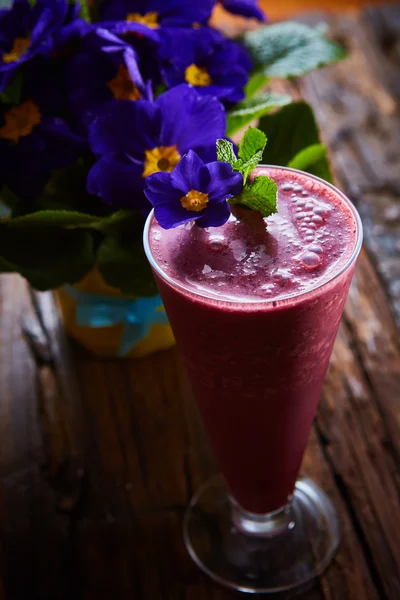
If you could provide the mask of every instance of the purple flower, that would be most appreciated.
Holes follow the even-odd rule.
[[[81,9],[80,2],[68,5],[68,11],[63,26],[54,33],[53,40],[53,51],[57,54],[68,55],[74,52],[80,41],[87,34],[94,29],[94,26],[88,23],[87,21],[80,17]]]
[[[205,164],[193,150],[188,151],[171,173],[160,172],[149,176],[146,180],[145,195],[154,207],[155,216],[159,224],[165,229],[169,229],[190,221],[195,220],[200,227],[221,226],[229,219],[230,209],[226,200],[234,195],[239,194],[243,187],[243,178],[241,174],[233,172],[231,167],[228,163],[215,161]]]
[[[198,29],[170,29],[162,32],[162,43],[160,47],[163,76],[169,88],[184,82],[192,84],[200,94],[212,95],[227,103],[237,103],[244,98],[244,88],[249,78],[249,72],[252,67],[252,62],[244,48],[232,40],[227,40],[217,31],[211,28],[206,27]]]
[[[137,56],[133,48],[109,32],[103,29],[98,29],[85,36],[81,42],[81,52],[74,55],[68,60],[66,67],[66,82],[69,92],[70,107],[84,124],[89,125],[95,117],[102,104],[114,99],[135,101],[142,99],[152,99],[151,85],[145,85],[138,67]]]
[[[215,0],[105,0],[101,6],[101,17],[104,22],[103,26],[118,34],[135,33],[158,41],[158,34],[161,27],[192,25],[194,23],[205,23],[210,16]]]
[[[0,93],[11,83],[18,67],[39,54],[48,55],[52,50],[52,35],[62,24],[67,14],[67,0],[38,0],[33,7],[28,0],[14,0],[12,8],[0,10]]]
[[[237,14],[249,18],[254,18],[265,22],[266,18],[262,10],[258,8],[258,0],[220,0],[224,8],[228,11],[232,13]]]
[[[134,208],[145,208],[147,203],[143,195],[144,181],[147,176],[160,171],[171,172],[183,155],[191,149],[195,150],[204,161],[216,160],[215,142],[217,138],[225,136],[226,120],[224,109],[216,98],[199,95],[193,87],[184,84],[176,87],[159,96],[154,103],[143,100],[135,102],[122,101],[109,103],[103,107],[101,115],[94,121],[89,130],[89,140],[94,153],[101,157],[91,170],[88,177],[88,192],[99,196],[109,204]]]
[[[0,142],[0,162],[3,173],[3,182],[17,195],[22,198],[33,198],[39,195],[47,182],[51,171],[71,165],[82,155],[89,150],[87,141],[72,130],[65,120],[61,116],[64,106],[62,91],[56,86],[52,86],[52,79],[46,75],[54,67],[42,58],[36,58],[25,73],[23,93],[19,105],[1,105]]]

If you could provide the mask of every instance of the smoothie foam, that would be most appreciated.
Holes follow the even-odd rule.
[[[252,302],[263,300],[278,300],[309,291],[328,280],[343,267],[350,257],[355,244],[356,224],[351,212],[335,192],[318,180],[310,179],[304,182],[301,175],[283,170],[274,169],[273,176],[279,188],[278,200],[279,212],[260,223],[253,218],[237,219],[233,217],[222,227],[203,230],[191,224],[167,231],[153,225],[150,242],[153,254],[164,273],[184,285],[187,289],[213,298],[227,301]],[[268,174],[268,170],[258,169],[257,174]]]

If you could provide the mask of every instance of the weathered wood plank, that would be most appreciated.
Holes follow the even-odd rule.
[[[357,527],[365,541],[366,555],[373,563],[375,567],[374,578],[380,590],[384,590],[389,598],[397,598],[400,594],[400,546],[397,532],[400,527],[400,501],[397,477],[398,470],[392,453],[387,450],[387,433],[385,424],[375,403],[369,380],[357,359],[357,354],[352,353],[353,341],[350,330],[343,324],[335,346],[329,373],[317,419],[318,428],[324,440],[327,452],[337,477],[340,481]]]
[[[398,41],[400,34],[400,6],[369,9],[364,15],[333,16],[329,19],[333,35],[345,43],[350,53],[349,58],[340,64],[309,75],[300,83],[300,90],[313,106],[325,140],[330,150],[333,165],[340,184],[357,206],[363,220],[367,245],[389,294],[398,323],[400,323],[400,124],[399,110],[400,90],[399,82],[400,60],[398,49]]]
[[[321,445],[321,435],[319,430],[314,427],[311,433],[306,453],[302,467],[302,472],[318,483],[330,496],[334,503],[339,515],[341,530],[341,542],[339,551],[329,569],[324,573],[320,579],[321,590],[324,600],[362,598],[366,600],[380,598],[366,563],[365,551],[354,529],[354,524],[348,510],[347,502],[343,497],[329,463],[326,459],[324,446],[325,442]]]
[[[0,412],[1,433],[0,456],[0,474],[4,475],[19,469],[24,469],[40,460],[40,440],[36,415],[35,372],[35,364],[21,334],[21,316],[29,304],[26,284],[20,277],[2,276],[0,280]]]

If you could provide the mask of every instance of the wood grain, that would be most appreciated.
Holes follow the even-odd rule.
[[[216,469],[176,348],[139,361],[100,361],[66,340],[50,294],[31,294],[22,278],[3,275],[0,279],[0,600],[33,599],[205,600],[226,600],[237,597],[204,578],[188,557],[182,538],[182,515],[190,496]],[[357,203],[366,227],[366,245],[360,257],[314,427],[302,469],[328,492],[340,515],[343,541],[331,567],[318,581],[295,597],[304,600],[397,600],[400,596],[400,401],[400,348],[395,318],[400,317],[399,230],[400,161],[398,51],[400,8],[368,9],[362,16],[330,17],[334,35],[348,45],[351,53],[347,62],[312,75],[293,89],[313,103],[341,187]]]
[[[349,58],[340,64],[310,75],[302,82],[301,92],[313,105],[334,165],[338,180],[359,209],[363,222],[368,250],[392,300],[391,306],[400,325],[400,121],[399,117],[400,85],[400,56],[398,52],[398,41],[400,37],[400,12],[398,6],[379,9],[368,9],[361,18],[355,16],[333,17],[329,20],[335,36],[344,41],[350,52]]]

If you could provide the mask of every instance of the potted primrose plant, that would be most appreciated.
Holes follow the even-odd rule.
[[[216,160],[216,140],[240,136],[239,132],[256,119],[269,142],[259,156],[266,163],[295,166],[330,179],[328,161],[309,105],[270,91],[270,79],[296,77],[345,57],[343,49],[325,37],[325,30],[291,22],[268,25],[255,0],[220,0],[225,9],[262,23],[232,40],[209,23],[216,0],[177,1],[159,0],[8,0],[0,7],[0,185],[0,273],[19,273],[37,290],[56,290],[67,332],[85,347],[102,356],[141,356],[173,344],[173,337],[142,247],[142,229],[151,205],[144,192],[147,178],[159,172],[171,173],[183,157],[193,151],[205,164]]]

